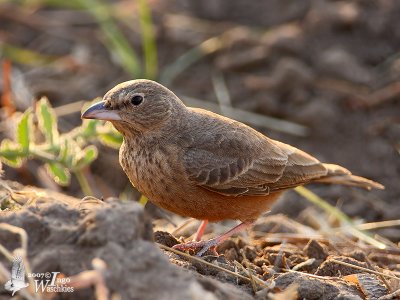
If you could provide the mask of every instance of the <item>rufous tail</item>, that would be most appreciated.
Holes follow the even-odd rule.
[[[378,189],[384,189],[385,187],[379,183],[373,181],[359,176],[354,175],[348,170],[340,166],[332,164],[323,164],[328,170],[327,175],[314,181],[318,182],[329,183],[360,187],[369,190],[373,188]]]

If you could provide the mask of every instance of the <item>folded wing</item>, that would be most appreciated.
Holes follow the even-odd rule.
[[[285,144],[269,139],[251,128],[237,122],[229,123],[230,130],[226,130],[221,126],[216,125],[207,129],[213,134],[199,134],[192,140],[192,144],[188,146],[184,152],[184,164],[187,175],[195,184],[212,191],[229,196],[245,196],[266,195],[272,192],[289,188],[309,182],[317,178],[325,176],[328,172],[324,165],[315,158],[300,150]]]

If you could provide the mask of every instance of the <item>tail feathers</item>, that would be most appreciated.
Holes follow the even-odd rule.
[[[360,187],[369,190],[373,188],[378,189],[384,189],[385,187],[379,183],[373,181],[356,175],[352,175],[350,171],[340,166],[332,164],[324,164],[328,171],[327,175],[315,181],[319,182],[337,184],[352,186]]]

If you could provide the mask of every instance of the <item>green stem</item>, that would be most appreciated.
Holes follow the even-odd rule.
[[[57,157],[42,150],[36,147],[34,148],[29,149],[29,155],[31,155],[46,162],[52,162],[57,161]]]
[[[87,196],[93,196],[94,194],[84,173],[82,170],[78,170],[80,171],[74,171],[74,173],[84,194]]]
[[[308,189],[302,186],[295,187],[295,191],[309,201],[322,209],[329,214],[333,215],[334,216],[341,222],[342,222],[346,224],[351,223],[351,219],[345,214],[341,211],[335,207],[331,205],[314,193]]]
[[[157,49],[153,24],[151,13],[147,0],[138,0],[139,18],[141,30],[142,41],[144,56],[145,70],[145,74],[146,78],[151,79],[156,78],[158,70],[158,66]]]
[[[324,210],[325,212],[334,216],[341,222],[346,225],[346,228],[350,234],[380,249],[387,249],[386,245],[380,242],[368,235],[368,233],[362,231],[356,228],[350,218],[345,214],[335,207],[331,205],[314,193],[306,188],[302,186],[295,187],[296,192],[312,203]]]

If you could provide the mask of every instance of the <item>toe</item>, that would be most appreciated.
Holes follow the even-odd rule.
[[[205,243],[206,242],[202,241],[200,242],[193,242],[178,244],[172,247],[174,249],[182,251],[195,250],[200,249],[204,247]]]
[[[216,240],[210,240],[206,242],[202,249],[198,252],[196,256],[200,257],[204,255],[209,249],[213,254],[218,256],[219,255],[216,251],[216,247],[218,243],[217,242]]]

